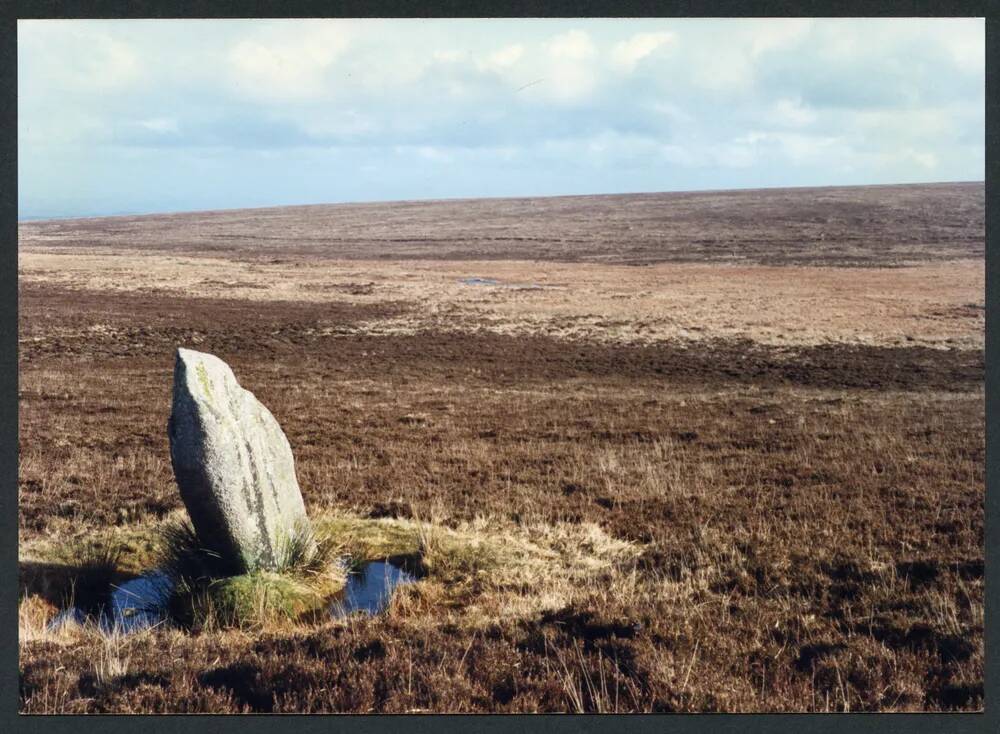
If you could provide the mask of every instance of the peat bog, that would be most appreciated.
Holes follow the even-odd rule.
[[[19,299],[20,708],[22,712],[970,711],[983,708],[984,327],[982,184],[299,208],[21,224]],[[116,636],[97,624],[51,624],[70,603],[90,608],[102,602],[94,589],[127,588],[156,566],[158,531],[182,512],[166,440],[173,350],[179,345],[216,353],[278,419],[291,444],[307,509],[358,563],[346,583],[375,590],[377,612],[248,626],[163,624]],[[386,560],[410,576],[384,597]],[[528,290],[462,280],[474,278],[559,286]],[[366,226],[376,214],[386,226],[377,237]]]

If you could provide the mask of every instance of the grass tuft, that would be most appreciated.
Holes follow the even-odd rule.
[[[81,558],[75,576],[71,580],[65,606],[76,606],[86,613],[95,614],[106,608],[110,601],[113,584],[120,575],[120,563],[124,550],[116,543],[109,541],[90,547]]]
[[[185,518],[172,521],[165,525],[161,532],[160,568],[169,576],[174,583],[189,582],[194,583],[202,580],[232,575],[235,569],[217,553],[201,543],[190,521]]]
[[[280,549],[276,569],[258,569],[243,573],[234,573],[231,565],[201,543],[191,523],[186,519],[169,524],[163,531],[161,566],[174,585],[170,603],[170,614],[181,626],[203,629],[215,629],[232,627],[257,629],[302,619],[322,608],[330,597],[342,588],[346,579],[346,570],[337,562],[340,548],[329,534],[318,534],[304,525],[293,533]]]

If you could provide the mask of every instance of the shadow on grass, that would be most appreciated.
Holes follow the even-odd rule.
[[[114,588],[139,576],[132,573],[122,572],[115,567],[113,559],[104,560],[90,560],[75,564],[28,561],[20,561],[18,567],[18,578],[19,600],[29,596],[37,596],[61,609],[75,606],[88,615],[108,608]]]

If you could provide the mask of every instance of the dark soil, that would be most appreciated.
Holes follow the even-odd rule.
[[[31,284],[21,286],[19,295],[22,329],[19,358],[25,363],[56,359],[128,358],[132,362],[169,365],[178,345],[212,352],[235,364],[301,349],[304,363],[321,363],[331,379],[359,378],[376,369],[385,379],[421,379],[429,376],[513,385],[524,381],[590,377],[661,380],[689,385],[777,385],[834,388],[963,390],[984,380],[984,356],[981,351],[832,344],[807,347],[772,348],[744,340],[709,340],[692,343],[665,342],[647,346],[607,344],[542,336],[512,336],[489,333],[430,332],[398,337],[342,333],[373,318],[395,314],[416,306],[399,303],[360,305],[179,298],[155,294],[105,293]]]

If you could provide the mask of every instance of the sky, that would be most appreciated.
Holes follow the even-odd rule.
[[[984,175],[984,22],[980,19],[226,20],[62,20],[18,21],[19,219],[341,202],[982,180]]]

